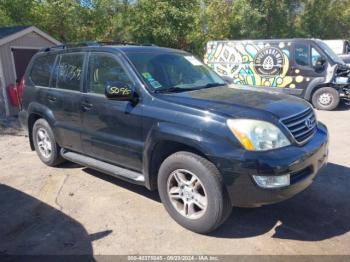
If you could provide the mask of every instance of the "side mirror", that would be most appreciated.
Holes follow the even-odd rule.
[[[133,88],[129,84],[122,82],[116,81],[112,81],[114,82],[107,82],[107,83],[105,87],[105,94],[107,98],[112,100],[127,101],[133,101],[135,97],[135,94]]]
[[[325,58],[321,57],[318,57],[316,61],[315,60],[315,65],[314,67],[316,72],[322,72],[325,68],[326,62]]]

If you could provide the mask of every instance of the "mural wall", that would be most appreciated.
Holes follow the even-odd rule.
[[[300,72],[298,69],[293,72],[294,78],[290,72],[290,64],[289,59],[290,57],[291,43],[280,42],[273,46],[268,43],[248,41],[210,41],[207,46],[207,52],[203,61],[215,71],[222,76],[228,76],[232,78],[235,84],[276,87],[282,87],[295,88],[297,84],[304,81],[303,76],[297,76]]]

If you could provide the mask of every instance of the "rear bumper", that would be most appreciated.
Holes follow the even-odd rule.
[[[326,128],[323,124],[319,124],[318,130],[314,136],[308,143],[301,147],[295,146],[290,146],[280,149],[263,152],[250,152],[246,151],[240,159],[231,162],[232,166],[231,168],[221,166],[220,170],[225,170],[223,176],[231,201],[234,206],[247,207],[256,207],[268,204],[279,202],[289,198],[306,189],[313,181],[322,167],[327,163],[328,151],[328,133]],[[291,178],[291,182],[289,186],[276,189],[265,189],[258,186],[255,182],[252,176],[255,175],[272,176],[283,175],[290,174]],[[230,161],[223,161],[227,165]],[[231,172],[226,171],[231,170]]]

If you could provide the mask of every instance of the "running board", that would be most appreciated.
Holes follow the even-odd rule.
[[[87,156],[74,152],[63,149],[61,149],[61,153],[62,157],[72,162],[74,162],[90,168],[95,169],[101,172],[106,173],[113,176],[121,178],[126,178],[130,180],[132,180],[136,182],[143,182],[145,181],[144,176],[140,173],[116,166]]]

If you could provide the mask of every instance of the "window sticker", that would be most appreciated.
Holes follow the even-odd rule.
[[[151,79],[153,79],[152,75],[148,72],[145,72],[141,74],[148,80]]]
[[[142,73],[142,74],[152,86],[153,88],[158,89],[156,88],[161,88],[162,86],[158,81],[154,79],[152,75],[148,72],[146,72]]]
[[[157,89],[157,88],[161,88],[163,86],[157,81],[155,80],[149,83],[153,86],[151,87],[153,87]]]
[[[184,58],[188,61],[193,65],[195,66],[199,66],[203,65],[202,62],[201,62],[193,56],[185,56]]]

